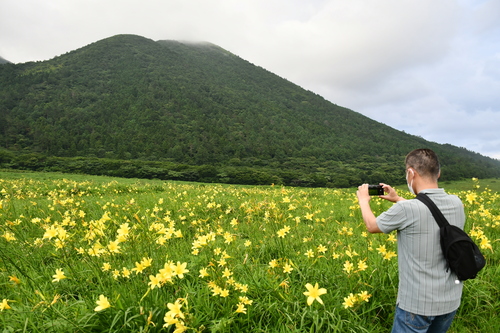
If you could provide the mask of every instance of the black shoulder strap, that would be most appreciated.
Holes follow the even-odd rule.
[[[430,210],[440,228],[441,228],[449,224],[449,223],[446,219],[442,213],[432,200],[424,193],[420,192],[416,197],[416,199],[417,199],[424,203]]]

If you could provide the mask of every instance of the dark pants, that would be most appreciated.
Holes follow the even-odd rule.
[[[450,327],[457,310],[450,313],[438,316],[426,316],[418,315],[402,310],[397,305],[392,332],[393,333],[445,333]]]

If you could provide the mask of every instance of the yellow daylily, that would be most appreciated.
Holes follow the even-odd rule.
[[[307,304],[310,306],[316,299],[319,303],[323,304],[323,302],[320,297],[322,295],[327,293],[327,290],[324,288],[319,288],[319,286],[317,282],[314,286],[309,283],[307,283],[305,287],[308,291],[304,292],[303,295],[308,296],[307,300]]]
[[[105,296],[101,294],[98,301],[96,301],[97,307],[93,310],[97,312],[103,310],[110,307],[111,306],[108,300]]]

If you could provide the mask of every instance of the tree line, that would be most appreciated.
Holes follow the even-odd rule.
[[[37,153],[15,153],[0,148],[0,168],[40,171],[100,175],[128,178],[171,180],[211,183],[218,183],[256,185],[280,185],[302,187],[323,187],[342,188],[353,187],[366,182],[376,184],[383,182],[396,185],[405,183],[403,160],[404,156],[399,156],[398,161],[387,162],[381,159],[375,163],[366,161],[372,158],[366,155],[354,165],[333,161],[320,163],[306,159],[289,158],[285,165],[268,165],[257,160],[250,161],[234,160],[228,165],[190,165],[164,161],[122,160],[92,157],[61,157],[47,156]],[[471,175],[467,169],[457,169],[452,166],[444,166],[442,180],[450,180],[467,178]],[[486,174],[475,174],[480,178],[488,178]]]

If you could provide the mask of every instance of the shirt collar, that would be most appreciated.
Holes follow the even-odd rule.
[[[419,191],[426,194],[445,194],[445,190],[442,188],[435,188],[431,189],[426,189]]]

